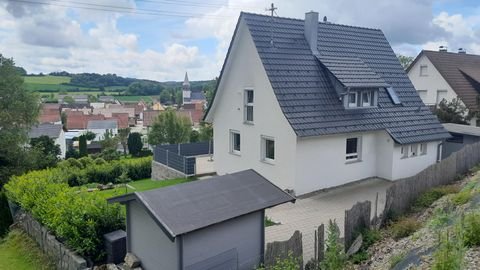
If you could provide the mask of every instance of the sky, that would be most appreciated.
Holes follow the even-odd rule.
[[[112,73],[122,76],[163,81],[181,81],[188,70],[190,80],[209,80],[219,75],[240,11],[267,14],[271,1],[258,0],[37,0],[0,0],[0,54],[15,60],[16,64],[23,67],[30,73],[48,73],[53,71]],[[397,54],[415,56],[423,49],[437,50],[440,45],[447,46],[450,52],[464,47],[468,53],[480,54],[480,1],[473,0],[275,0],[276,16],[296,18],[304,18],[305,11],[318,11],[321,19],[325,15],[330,22],[381,29]]]

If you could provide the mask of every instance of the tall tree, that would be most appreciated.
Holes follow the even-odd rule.
[[[467,117],[467,108],[460,99],[453,98],[450,102],[444,99],[439,103],[438,107],[434,109],[433,113],[436,115],[440,122],[447,123],[468,124],[466,117]]]
[[[13,60],[3,57],[0,53],[0,187],[14,174],[21,174],[27,169],[25,165],[28,160],[27,151],[23,146],[28,142],[27,132],[36,121],[38,116],[40,105],[38,97],[33,93],[25,89],[23,83],[23,79],[19,74]]]
[[[134,132],[130,134],[128,138],[128,147],[129,153],[133,156],[138,156],[143,147],[143,144],[141,138],[141,134],[137,132]]]
[[[128,139],[130,132],[130,128],[123,128],[118,130],[118,139],[120,142],[123,148],[124,154],[125,156],[127,153],[127,147]]]
[[[36,149],[40,155],[40,159],[39,157],[37,163],[38,168],[45,168],[54,166],[59,160],[58,156],[62,153],[59,145],[54,143],[56,142],[53,139],[47,136],[41,136],[37,138],[32,138],[30,142],[31,147]]]
[[[149,144],[154,145],[163,144],[167,143],[172,144],[188,142],[191,129],[191,122],[187,117],[183,116],[179,116],[172,110],[167,110],[166,112],[162,113],[155,119],[153,124],[151,130],[148,135],[148,140]]]
[[[80,137],[79,135],[79,155],[80,157],[87,156],[87,139],[85,135],[81,135]]]
[[[200,125],[199,134],[199,140],[202,141],[209,141],[213,139],[213,128],[211,124],[206,122],[202,122]]]
[[[397,53],[397,57],[402,66],[405,70],[409,67],[412,62],[413,62],[414,58],[410,56],[406,56],[398,54]]]

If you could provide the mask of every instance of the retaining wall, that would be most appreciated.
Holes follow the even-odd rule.
[[[186,176],[185,174],[180,172],[165,165],[161,163],[157,162],[153,160],[152,163],[152,171],[151,176],[153,180],[161,180],[179,178],[185,178]]]

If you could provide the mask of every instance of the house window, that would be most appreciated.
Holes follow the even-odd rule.
[[[253,90],[245,90],[244,95],[244,99],[245,107],[244,105],[245,110],[244,115],[245,122],[249,123],[253,123],[254,119],[253,111],[254,103],[254,94]]]
[[[362,106],[364,107],[373,106],[373,91],[363,91],[362,94]]]
[[[261,142],[262,148],[262,160],[268,162],[273,162],[275,159],[275,143],[273,138],[269,137],[263,137],[262,135],[262,144]]]
[[[428,76],[428,66],[426,65],[421,65],[420,68],[420,76]]]
[[[423,143],[421,144],[420,145],[420,154],[422,155],[426,155],[427,153],[427,143]]]
[[[412,144],[410,147],[410,152],[412,157],[417,156],[418,154],[418,145],[416,144]]]
[[[441,103],[445,98],[446,101],[447,95],[447,90],[437,90],[437,94],[436,103],[437,105]]]
[[[351,92],[353,93],[349,93],[348,98],[348,107],[357,107],[357,92]]]
[[[230,131],[230,152],[234,154],[240,154],[241,146],[240,133],[237,131]]]
[[[347,138],[346,141],[346,159],[347,161],[351,161],[360,160],[360,138],[358,137],[354,137],[356,138]]]
[[[402,146],[401,148],[401,152],[402,158],[407,158],[408,156],[408,148],[410,147],[406,146]]]

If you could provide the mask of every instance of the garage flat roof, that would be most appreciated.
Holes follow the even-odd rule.
[[[177,236],[241,216],[288,202],[295,202],[295,198],[282,190],[253,170],[246,170],[239,172],[210,178],[143,192],[136,192],[108,199],[111,204],[117,202],[124,203],[134,200],[138,201],[163,230],[173,239]]]
[[[480,127],[473,126],[469,125],[456,124],[452,123],[444,123],[443,125],[446,130],[451,133],[463,134],[468,135],[480,137]]]

